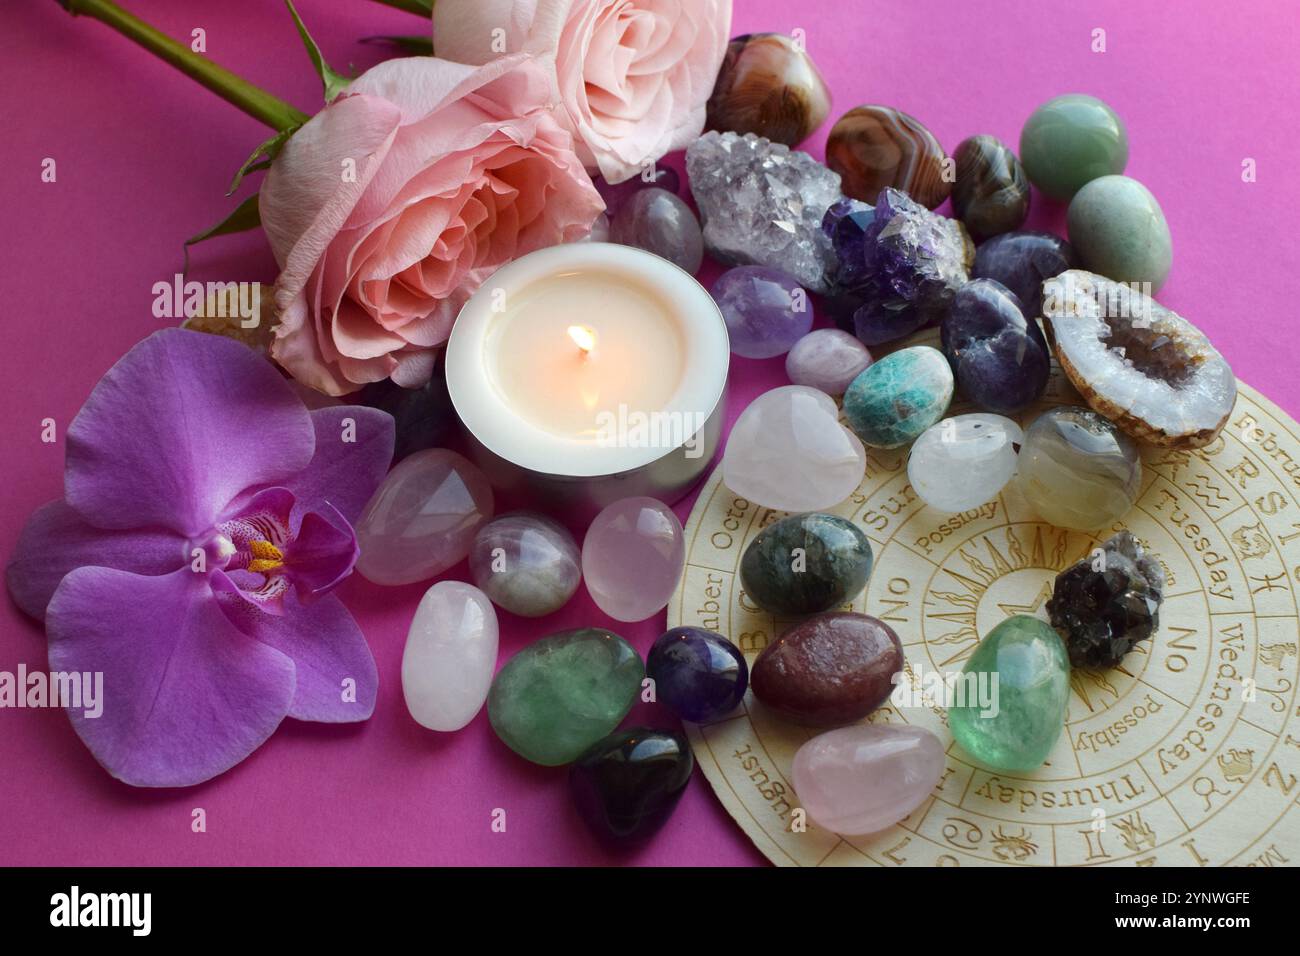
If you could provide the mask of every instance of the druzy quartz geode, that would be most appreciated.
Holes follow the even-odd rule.
[[[1047,607],[1052,625],[1065,641],[1071,663],[1075,667],[1097,669],[1118,665],[1137,642],[1148,639],[1158,627],[1158,612],[1163,599],[1165,576],[1160,564],[1146,552],[1131,532],[1124,530],[1112,536],[1098,549],[1058,575]]]
[[[708,132],[692,143],[685,154],[690,188],[701,214],[705,249],[716,259],[726,265],[756,264],[769,266],[789,274],[805,287],[821,294],[828,291],[827,271],[833,259],[830,241],[820,227],[827,208],[842,198],[840,177],[807,154],[752,134]]]
[[[1091,407],[1138,440],[1165,447],[1196,448],[1210,444],[1223,428],[1236,401],[1236,380],[1227,362],[1197,327],[1140,292],[1084,270],[1069,270],[1043,284],[1045,325],[1063,372]]]

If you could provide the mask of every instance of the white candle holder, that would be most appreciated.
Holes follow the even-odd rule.
[[[691,490],[714,460],[721,437],[730,354],[726,325],[712,297],[693,277],[665,259],[632,247],[604,243],[582,242],[545,248],[522,257],[497,271],[464,306],[453,328],[446,351],[446,377],[451,400],[469,438],[471,453],[497,487],[524,494],[583,519],[591,516],[614,500],[643,494],[671,504]],[[502,322],[512,295],[543,279],[586,272],[600,273],[655,292],[678,327],[683,351],[682,373],[673,395],[659,409],[606,409],[614,430],[597,438],[554,433],[531,422],[510,404],[498,382],[490,350],[510,347],[508,340],[493,334],[496,323]]]

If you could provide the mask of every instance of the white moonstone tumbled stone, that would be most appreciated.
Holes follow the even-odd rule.
[[[791,385],[774,389],[759,396],[744,410],[730,432],[722,464],[724,483],[731,491],[760,506],[791,512],[819,511],[831,508],[845,500],[859,485],[865,473],[866,456],[861,440],[839,422],[837,405],[826,393],[806,386]]]
[[[913,444],[908,465],[909,481],[919,497],[927,504],[941,511],[956,512],[975,508],[995,498],[1016,473],[1017,457],[1015,446],[1023,443],[1023,432],[1017,423],[1005,417],[986,413],[972,413],[943,420],[928,428]]]
[[[466,726],[484,705],[493,678],[498,650],[499,635],[496,614],[489,599],[476,587],[458,581],[442,581],[433,585],[420,600],[409,630],[402,660],[402,686],[406,705],[413,718],[424,727],[439,731],[454,731]]]
[[[933,733],[922,728],[860,724],[829,731],[809,740],[797,751],[793,763],[793,781],[801,807],[816,824],[842,835],[858,835],[879,832],[904,819],[924,801],[942,777],[945,766],[944,747]]]

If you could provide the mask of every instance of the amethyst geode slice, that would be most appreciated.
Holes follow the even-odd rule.
[[[936,215],[898,190],[887,188],[880,193],[874,210],[866,204],[841,202],[831,206],[823,220],[823,230],[830,236],[836,261],[830,307],[864,344],[875,345],[897,339],[942,319],[955,293],[968,279],[975,248],[960,222]]]
[[[1149,638],[1158,627],[1158,611],[1163,599],[1165,576],[1159,563],[1145,551],[1133,535],[1125,529],[1108,539],[1103,546],[1056,577],[1052,598],[1046,603],[1051,623],[1065,641],[1072,666],[1091,669],[1116,666],[1136,643]]]

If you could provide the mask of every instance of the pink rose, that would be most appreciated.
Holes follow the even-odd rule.
[[[436,347],[444,342],[463,303],[495,269],[530,251],[584,237],[604,206],[572,148],[572,139],[549,108],[550,94],[546,73],[528,57],[518,54],[477,68],[425,56],[392,60],[370,69],[291,137],[269,171],[260,193],[261,220],[281,270],[276,286],[277,325],[271,353],[296,379],[333,396],[388,377],[409,388],[429,380]]]
[[[703,130],[705,112],[729,39],[732,0],[438,0],[434,7],[434,46],[439,56],[469,63],[485,63],[504,53],[529,52],[547,67],[562,117],[578,142],[578,154],[589,169],[597,169],[611,183],[624,181],[671,150],[686,148]]]

